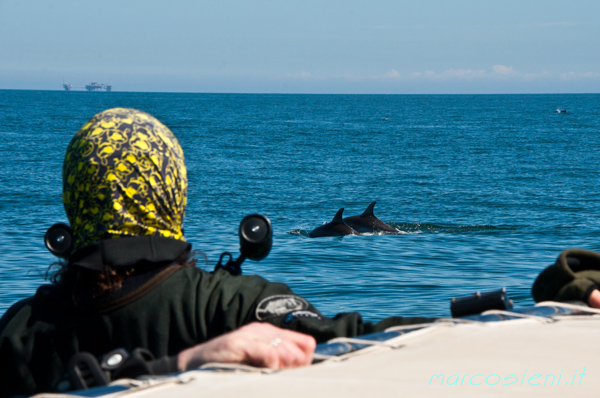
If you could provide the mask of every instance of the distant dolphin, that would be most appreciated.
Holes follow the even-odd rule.
[[[376,203],[374,200],[360,216],[352,216],[344,218],[343,222],[354,230],[360,233],[372,233],[383,232],[398,233],[399,231],[383,222],[375,216],[373,210]]]
[[[334,236],[358,235],[358,233],[351,227],[344,223],[342,216],[344,208],[341,208],[336,214],[331,222],[325,224],[312,230],[309,234],[310,238]]]

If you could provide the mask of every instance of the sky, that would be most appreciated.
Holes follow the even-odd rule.
[[[61,90],[63,81],[78,87],[93,82],[112,84],[114,91],[167,92],[263,93],[433,94],[526,93],[600,93],[600,0],[411,0],[211,0],[101,0],[0,0],[0,89],[26,89]]]

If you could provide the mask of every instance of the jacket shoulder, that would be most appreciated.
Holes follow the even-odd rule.
[[[19,325],[26,324],[28,319],[31,314],[32,305],[33,297],[29,297],[18,302],[12,305],[5,313],[0,320],[0,336],[3,336],[7,330]]]

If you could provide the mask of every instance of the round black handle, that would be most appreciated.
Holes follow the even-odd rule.
[[[240,249],[242,255],[249,259],[257,261],[266,257],[270,252],[272,245],[272,228],[270,220],[265,216],[258,214],[252,214],[247,216],[241,221],[239,229]]]

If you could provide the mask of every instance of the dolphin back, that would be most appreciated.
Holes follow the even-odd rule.
[[[360,215],[343,218],[343,214],[344,208],[340,208],[332,220],[332,221],[314,229],[308,235],[313,238],[318,237],[356,235],[363,233],[377,233],[381,232],[394,233],[399,233],[399,231],[385,223],[374,215],[374,207],[377,201],[374,201],[369,204],[364,212]]]
[[[371,216],[375,217],[374,214],[374,207],[376,203],[376,201],[373,201],[373,202],[369,204],[367,208],[363,213],[361,216],[362,217],[367,217]]]
[[[314,229],[308,234],[312,238],[319,237],[336,236],[357,235],[358,233],[352,228],[346,224],[343,220],[343,215],[344,207],[338,210],[332,221]]]
[[[364,212],[359,216],[352,216],[344,218],[343,221],[349,226],[360,233],[372,233],[383,232],[398,233],[399,231],[385,223],[374,215],[374,208],[376,201],[370,203]]]
[[[343,222],[343,214],[344,208],[340,208],[334,217],[331,223],[338,222]]]

